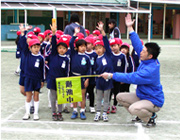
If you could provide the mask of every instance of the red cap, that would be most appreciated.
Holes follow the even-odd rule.
[[[130,47],[131,46],[127,43],[122,43],[121,47],[122,46],[124,45],[127,46],[129,49]]]
[[[98,37],[100,35],[100,31],[99,30],[95,30],[94,29],[93,34],[96,34]]]
[[[45,38],[46,36],[51,34],[51,30],[47,30],[44,32]]]
[[[31,39],[37,39],[39,38],[35,35],[33,35],[32,34]]]
[[[34,39],[38,39],[36,35],[32,34],[27,35],[28,38]]]
[[[87,37],[94,37],[93,34],[91,34]]]
[[[65,37],[68,38],[69,42],[71,40],[72,36],[67,34],[63,34],[62,36],[61,34],[61,37]]]
[[[69,39],[66,37],[61,37],[57,42],[57,44],[61,43],[65,43],[69,48]]]
[[[84,39],[84,34],[80,32],[77,34],[76,40],[75,38],[75,42],[76,42],[80,39]]]
[[[57,39],[60,39],[61,35],[57,33],[55,34]]]
[[[88,36],[90,33],[91,32],[87,29],[85,29],[85,31],[87,34]]]
[[[36,27],[32,30],[36,33],[40,33],[41,31],[42,30],[38,27]]]
[[[94,46],[100,45],[104,46],[104,44],[102,40],[97,40],[94,44]]]
[[[110,47],[111,45],[120,44],[121,45],[122,44],[122,40],[118,38],[114,38],[109,41],[110,43]]]
[[[50,34],[49,37],[52,38],[52,34]]]
[[[59,30],[58,31],[57,29],[56,34],[63,35],[63,31]]]
[[[31,41],[30,39],[29,46],[30,47],[36,44],[40,45],[40,41],[37,39],[32,39]]]
[[[93,37],[89,37],[89,36],[85,38],[85,41],[88,43],[92,43],[93,45],[95,41]]]
[[[27,33],[27,37],[30,38],[31,38],[32,35],[34,35],[34,32],[31,31]]]
[[[16,33],[18,36],[21,35],[21,31],[17,31]]]
[[[102,40],[103,39],[103,35],[101,33],[99,36],[98,35],[96,39],[98,40]]]
[[[43,38],[44,41],[45,38],[44,33],[40,33],[37,35]]]

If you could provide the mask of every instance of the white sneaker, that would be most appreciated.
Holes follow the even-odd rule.
[[[90,107],[90,111],[91,113],[95,113],[95,108],[94,107]]]
[[[100,113],[96,112],[98,113],[95,114],[94,121],[96,121],[96,122],[100,120],[100,115],[101,117]]]
[[[39,120],[39,118],[38,114],[34,114],[34,118],[32,119],[36,120]]]
[[[21,119],[26,120],[30,119],[30,114],[28,114],[26,113],[23,117],[23,118]]]
[[[103,113],[102,118],[104,122],[108,122],[108,117],[106,113]]]

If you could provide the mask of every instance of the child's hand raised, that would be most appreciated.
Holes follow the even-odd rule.
[[[21,35],[25,35],[24,34],[25,29],[22,23],[21,25],[20,23],[19,28],[21,32]]]
[[[79,27],[75,27],[74,30],[74,36],[75,36],[80,32],[80,28]]]
[[[103,30],[104,24],[101,20],[99,23],[98,21],[98,26],[95,27],[102,32],[104,29]]]
[[[50,23],[50,27],[53,35],[55,35],[56,31],[56,24],[52,24],[52,26]]]

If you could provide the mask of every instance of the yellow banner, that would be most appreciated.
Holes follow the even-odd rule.
[[[85,75],[83,76],[76,76],[70,77],[56,78],[57,95],[57,98],[58,104],[63,104],[67,103],[80,102],[82,101],[81,82],[81,77],[95,77],[99,75]]]

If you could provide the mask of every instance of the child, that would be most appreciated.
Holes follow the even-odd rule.
[[[71,66],[70,72],[70,76],[90,75],[90,71],[91,65],[89,57],[85,54],[87,44],[85,40],[81,39],[79,39],[76,43],[77,52],[74,47],[74,42],[76,38],[78,33],[80,32],[80,28],[76,27],[74,31],[75,31],[73,36],[70,42],[71,56],[71,63],[70,68]],[[83,120],[87,119],[86,118],[85,113],[85,97],[86,89],[88,85],[89,79],[87,78],[81,78],[82,97],[82,98],[80,114],[80,118]],[[72,119],[76,119],[78,117],[77,104],[78,103],[73,103],[73,112],[71,118]]]
[[[57,121],[57,120],[62,121],[63,121],[62,112],[62,104],[60,105],[58,105],[58,113],[56,113],[56,107],[57,95],[56,82],[56,78],[61,77],[66,77],[68,76],[69,60],[65,54],[67,51],[68,45],[69,43],[67,38],[60,38],[60,40],[56,41],[56,36],[55,34],[56,30],[56,26],[53,24],[54,25],[50,26],[53,34],[52,37],[52,50],[51,54],[45,59],[48,61],[49,70],[47,80],[47,88],[50,89],[50,97],[52,113],[52,120]]]
[[[25,58],[24,51],[23,51],[26,47],[23,46],[21,40],[22,35],[24,34],[25,36],[27,32],[27,31],[33,28],[31,27],[33,26],[30,26],[25,29],[21,29],[24,30],[22,34],[19,39],[19,45],[21,52],[20,67],[21,71],[20,74],[19,83],[21,95],[22,93],[25,97],[26,96],[24,84],[25,76]],[[27,43],[28,44],[31,39],[30,36],[31,38],[33,33],[34,35],[33,31],[31,34],[30,31],[27,35],[27,37],[28,37],[26,41]],[[22,23],[21,25],[20,23],[20,27],[23,27]]]
[[[104,24],[101,22],[99,22],[97,27],[101,32],[103,36],[103,40],[94,42],[95,50],[98,56],[95,63],[96,73],[96,74],[100,74],[104,72],[113,72],[113,68],[111,56],[111,51],[107,37],[103,28]],[[104,122],[106,122],[108,121],[108,117],[106,112],[107,112],[109,104],[109,100],[110,92],[113,87],[113,85],[112,80],[105,80],[101,77],[98,77],[96,80],[97,98],[96,96],[97,101],[96,116],[95,114],[94,121],[98,121],[100,120],[101,112],[101,102],[104,94],[104,108],[102,118]]]
[[[24,65],[25,73],[25,83],[24,81],[26,96],[26,100],[25,104],[26,112],[24,116],[23,115],[23,120],[28,120],[30,117],[30,103],[32,96],[32,92],[35,92],[33,93],[34,101],[34,120],[39,120],[38,112],[39,106],[39,91],[42,86],[43,86],[44,78],[44,60],[42,56],[41,56],[39,52],[40,50],[40,43],[38,39],[33,39],[29,41],[29,49],[26,42],[26,38],[24,34],[23,36],[24,28],[22,24],[20,27],[20,28],[22,36],[21,39],[22,46],[24,47],[24,52],[25,66]]]
[[[34,33],[37,37],[38,35],[41,31],[42,30],[38,27],[35,27],[33,30]]]
[[[16,34],[17,32],[17,37],[15,42],[17,46],[16,53],[16,59],[20,59],[21,57],[21,49],[19,40],[20,40],[21,31],[17,31]],[[20,66],[18,65],[16,72],[15,70],[15,75],[20,75]]]
[[[123,43],[120,49],[120,51],[126,55],[127,61],[127,73],[135,72],[134,71],[134,65],[132,57],[131,57],[129,52],[130,46],[128,43]],[[129,92],[129,90],[130,84],[125,83],[121,83],[120,90],[120,92]]]
[[[87,43],[87,49],[85,53],[90,57],[91,67],[92,74],[95,74],[95,63],[97,56],[97,55],[94,51],[93,49],[94,39],[93,37],[86,37],[85,40]],[[93,77],[89,79],[89,85],[88,85],[86,93],[90,94],[89,95],[90,105],[89,104],[90,110],[91,113],[95,113],[94,102],[94,92],[95,82],[95,78]]]
[[[110,44],[112,52],[112,57],[114,72],[120,72],[125,73],[127,69],[127,60],[125,55],[121,52],[120,53],[120,49],[122,42],[122,40],[118,38],[115,38],[110,40]],[[116,113],[117,109],[116,107],[117,105],[116,95],[120,92],[120,82],[117,82],[113,80],[113,84],[114,88],[112,89],[110,97],[110,101],[111,101],[111,97],[113,93],[114,95],[114,102],[112,108],[111,113]],[[109,107],[107,113],[108,115],[110,112],[110,104],[109,102]]]
[[[140,63],[140,59],[137,53],[134,49],[134,47],[131,53],[131,57],[132,56],[135,68],[135,71],[137,71],[137,69]],[[144,44],[143,40],[142,39],[141,42],[143,46]]]

